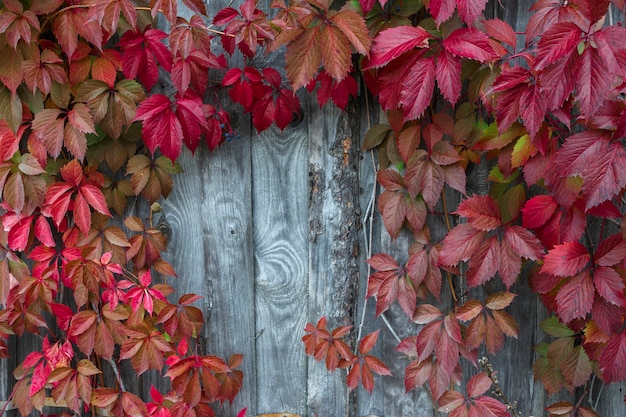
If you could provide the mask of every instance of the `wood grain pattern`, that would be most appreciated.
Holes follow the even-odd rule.
[[[250,380],[255,368],[255,357],[254,266],[252,246],[251,201],[250,179],[251,173],[250,142],[239,141],[210,153],[206,147],[201,147],[193,157],[187,150],[179,161],[185,172],[176,176],[174,190],[163,205],[163,214],[160,224],[172,230],[171,239],[168,246],[167,259],[174,265],[179,277],[175,282],[179,296],[185,293],[198,293],[204,297],[199,303],[207,320],[200,346],[205,354],[215,354],[227,360],[233,353],[242,353],[245,359],[242,368],[245,374],[244,387],[231,408],[233,413],[254,402],[255,386]]]
[[[306,362],[301,339],[308,316],[308,229],[308,177],[306,168],[308,163],[307,133],[297,129],[287,129],[281,133],[272,128],[258,136],[252,138],[252,201],[254,233],[256,327],[258,335],[256,346],[257,358],[256,374],[257,394],[256,404],[258,413],[287,412],[304,415],[306,409]]]

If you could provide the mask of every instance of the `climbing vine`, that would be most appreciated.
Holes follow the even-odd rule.
[[[371,94],[385,112],[387,123],[372,126],[363,139],[363,150],[376,150],[378,157],[379,209],[386,232],[395,240],[406,228],[413,239],[404,264],[385,252],[370,256],[367,296],[375,299],[377,316],[397,302],[410,321],[421,325],[418,333],[402,340],[396,349],[411,358],[404,377],[408,391],[422,387],[430,392],[434,408],[453,416],[515,414],[481,352],[498,353],[507,337],[517,337],[519,325],[506,309],[517,300],[511,289],[524,269],[530,270],[530,285],[553,315],[540,325],[555,341],[538,346],[534,373],[549,393],[591,385],[596,377],[607,383],[626,379],[625,277],[626,243],[622,219],[626,169],[625,132],[626,29],[607,20],[611,7],[624,11],[624,0],[538,0],[524,34],[515,32],[506,22],[482,16],[488,0],[354,0],[346,3],[323,0],[272,1],[270,11],[250,0],[230,5],[210,17],[202,0],[3,0],[0,12],[0,309],[0,357],[8,356],[8,338],[31,334],[41,339],[41,348],[27,353],[13,374],[16,381],[11,397],[23,416],[42,409],[48,397],[78,414],[99,407],[116,416],[214,416],[214,405],[233,400],[242,386],[241,354],[226,359],[204,354],[199,337],[204,319],[196,294],[173,294],[174,269],[162,256],[168,240],[152,221],[160,200],[170,194],[183,145],[194,152],[203,140],[211,151],[238,136],[231,124],[228,99],[249,114],[256,130],[287,127],[301,107],[295,92],[303,88],[317,96],[318,104],[345,107],[358,94]],[[376,375],[390,375],[387,365],[371,354],[379,332],[363,336],[354,347],[347,340],[351,327],[328,328],[325,317],[307,325],[303,339],[306,353],[326,362],[328,370],[347,369],[347,387],[373,390]],[[171,381],[167,393],[151,388],[151,398],[141,398],[127,388],[120,369],[128,365],[138,375],[153,369]],[[466,195],[467,170],[479,163],[489,164],[488,191],[483,195]],[[551,415],[594,416],[593,404],[559,402],[547,408]],[[260,66],[257,55],[284,53],[285,68]],[[429,220],[443,214],[449,231],[443,236],[430,235]],[[130,201],[146,200],[147,213],[128,216]],[[481,364],[483,372],[462,376],[460,361]],[[458,207],[450,207],[444,195],[451,189],[464,196]],[[472,289],[472,298],[461,301],[454,280]],[[182,4],[192,12],[189,20],[178,16]],[[452,300],[442,300],[443,286],[449,286]],[[493,385],[499,395],[487,395]]]

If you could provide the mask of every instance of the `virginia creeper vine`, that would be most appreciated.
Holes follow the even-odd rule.
[[[333,104],[343,109],[359,92],[358,78],[385,112],[386,122],[369,127],[362,148],[378,154],[377,182],[383,189],[376,202],[385,228],[393,240],[406,228],[413,239],[404,264],[385,253],[368,254],[368,297],[374,298],[378,316],[397,302],[407,319],[421,326],[419,332],[400,341],[397,349],[411,359],[404,378],[407,391],[423,387],[431,394],[434,409],[454,417],[467,415],[518,416],[487,363],[477,359],[481,353],[495,354],[520,328],[507,309],[517,296],[509,291],[529,264],[530,284],[552,315],[540,327],[555,340],[538,346],[534,373],[549,393],[583,387],[590,394],[596,380],[609,383],[626,380],[626,251],[623,192],[626,185],[626,104],[626,29],[613,23],[613,9],[624,11],[624,0],[538,0],[524,33],[516,33],[507,22],[482,16],[488,0],[354,0],[341,5],[325,0],[272,0],[270,10],[261,10],[254,0],[229,5],[210,17],[202,0],[181,0],[194,14],[188,19],[179,17],[177,0],[4,0],[0,13],[0,220],[0,357],[9,356],[8,339],[29,333],[41,337],[41,349],[29,352],[15,371],[12,398],[23,416],[42,409],[48,396],[78,414],[99,406],[115,416],[213,416],[215,404],[233,400],[241,388],[243,373],[237,369],[244,358],[235,353],[227,360],[203,353],[199,336],[204,320],[196,294],[175,295],[168,281],[177,275],[163,256],[168,240],[151,222],[159,200],[170,194],[183,145],[194,152],[203,140],[211,151],[236,137],[224,101],[226,96],[249,114],[256,130],[287,127],[301,108],[296,90],[315,92],[320,106]],[[365,335],[352,347],[344,339],[353,331],[349,325],[330,330],[324,317],[305,328],[304,349],[331,370],[346,369],[347,387],[374,390],[374,375],[390,375],[387,365],[371,354],[379,333]],[[125,387],[119,368],[127,363],[139,375],[154,369],[171,381],[168,393],[152,388],[150,398],[140,398]],[[596,416],[595,405],[584,396],[576,402],[559,402],[547,407],[551,416]],[[467,195],[466,170],[479,164],[490,167],[485,195]],[[284,52],[285,68],[263,67],[255,56]],[[139,198],[151,205],[148,217],[125,216]],[[442,214],[448,232],[436,237],[428,224]],[[461,376],[461,361],[483,365],[483,372]],[[453,305],[440,298],[445,273]],[[469,297],[455,291],[455,279],[472,290]],[[170,23],[168,33],[155,23],[160,19]],[[463,197],[458,204],[446,198],[454,192]],[[232,67],[232,56],[242,58],[240,67]],[[489,396],[492,384],[500,394]],[[496,291],[483,290],[487,281]]]

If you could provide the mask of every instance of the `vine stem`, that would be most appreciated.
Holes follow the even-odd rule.
[[[374,211],[376,196],[376,188],[377,190],[376,180],[374,180],[372,187],[372,192],[364,217],[362,224],[363,235],[365,248],[368,259],[372,256],[373,225]],[[365,320],[367,308],[367,296],[363,303],[363,307],[357,333],[357,341],[361,338]],[[368,97],[366,93],[365,98],[366,111],[367,129],[371,128],[370,117],[370,110]],[[373,151],[370,150],[373,173],[377,172]],[[367,277],[369,278],[371,271],[371,266],[367,263]],[[369,228],[367,224],[369,221]]]
[[[594,374],[589,384],[588,390],[589,396],[589,403],[594,412],[595,411],[597,410],[600,398],[605,385],[603,382],[599,389],[596,397],[594,402],[593,394],[595,383],[598,379],[597,379],[595,374]]]
[[[509,411],[513,417],[521,417],[521,413],[517,409],[517,401],[512,402],[508,400],[501,387],[498,379],[487,357],[483,357],[478,361],[483,370],[491,380],[496,387],[494,393],[506,406]]]
[[[385,316],[384,314],[381,314],[380,317],[390,332],[399,344],[402,340],[398,335],[393,328],[391,324]]]
[[[4,403],[3,407],[0,410],[0,416],[5,414],[7,408],[9,404],[12,400],[17,389],[24,380],[23,378],[16,383],[7,399]]]
[[[122,392],[126,392],[125,384],[124,383],[121,377],[121,375],[118,368],[116,363],[114,362],[112,358],[107,359],[107,361],[111,366],[115,375],[120,388]]]

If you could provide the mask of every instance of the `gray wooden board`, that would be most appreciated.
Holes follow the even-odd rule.
[[[244,387],[232,406],[233,414],[255,400],[255,385],[249,381],[254,374],[256,358],[255,350],[254,267],[252,255],[251,192],[250,188],[251,162],[249,141],[239,141],[210,153],[205,146],[201,146],[193,157],[187,150],[179,161],[185,172],[176,176],[174,190],[163,205],[163,221],[173,232],[168,246],[167,259],[174,265],[179,277],[175,282],[179,296],[186,293],[196,293],[205,297],[197,303],[204,313],[207,322],[200,344],[205,354],[215,354],[227,360],[232,354],[239,353],[243,354]]]
[[[288,129],[281,133],[272,128],[258,136],[251,138],[253,151],[252,156],[253,187],[252,196],[254,231],[256,330],[259,335],[256,342],[257,361],[256,374],[257,393],[256,406],[259,413],[289,412],[303,415],[306,409],[306,361],[301,340],[308,317],[307,295],[308,291],[308,177],[307,173],[308,153],[306,132],[298,129]]]
[[[360,152],[359,148],[360,136],[356,106],[352,106],[347,112],[341,112],[331,104],[318,111],[316,100],[310,99],[307,103],[310,109],[308,121],[309,141],[309,243],[310,247],[309,288],[309,320],[315,324],[322,315],[328,318],[330,326],[352,325],[357,301],[357,285],[359,281],[359,194],[359,166]],[[336,414],[354,415],[356,404],[351,400],[345,385],[345,371],[341,370],[329,375],[322,363],[313,363],[309,358],[308,389],[308,414],[321,416]]]

